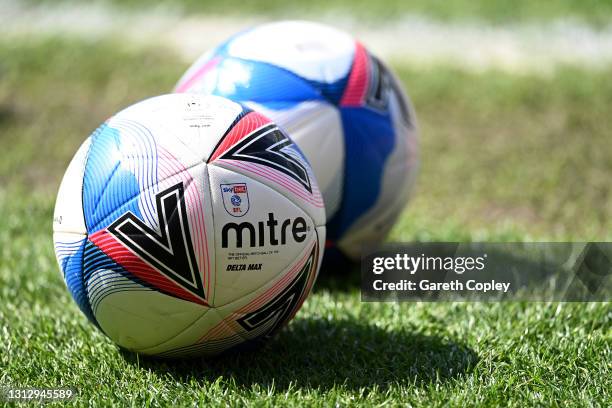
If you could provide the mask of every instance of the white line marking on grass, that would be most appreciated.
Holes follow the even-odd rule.
[[[356,20],[345,17],[339,19],[328,13],[316,20],[335,25],[353,34],[377,54],[385,58],[419,66],[446,65],[477,71],[493,68],[515,73],[551,73],[556,67],[564,64],[593,69],[612,65],[612,26],[596,29],[573,21],[561,21],[533,24],[495,26],[483,23],[443,23],[417,16],[407,16],[388,23],[362,25]],[[68,4],[28,6],[12,1],[0,0],[0,24],[4,37],[17,36],[65,35],[93,39],[111,36],[137,44],[158,44],[172,48],[187,63],[236,32],[265,21],[264,17],[228,17],[184,14],[177,9],[159,8],[147,9],[140,13],[131,12],[99,4]]]

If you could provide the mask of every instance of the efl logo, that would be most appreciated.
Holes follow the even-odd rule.
[[[222,184],[220,185],[224,207],[228,214],[235,217],[240,217],[246,214],[249,209],[249,202],[248,191],[246,183],[235,183],[231,184]]]

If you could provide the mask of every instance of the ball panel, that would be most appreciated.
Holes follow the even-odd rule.
[[[138,143],[131,138],[132,134],[120,130],[105,123],[93,133],[91,146],[83,177],[83,207],[88,234],[92,234],[104,228],[111,222],[127,211],[134,213],[137,217],[142,217],[141,208],[151,209],[146,214],[152,221],[153,217],[154,203],[148,201],[138,202],[147,199],[147,195],[140,195],[140,191],[155,185],[157,180],[156,153],[152,146],[154,141],[145,136],[146,143]]]
[[[225,146],[225,150],[219,154],[213,154],[214,159],[210,164],[236,172],[258,181],[274,189],[301,208],[314,220],[316,225],[323,225],[325,221],[325,211],[322,197],[312,170],[304,155],[288,136],[273,123],[269,123],[245,134],[231,146]],[[252,117],[261,117],[248,115],[243,120],[248,121]]]
[[[115,342],[128,350],[139,351],[153,347],[175,337],[200,319],[209,309],[201,305],[173,297],[151,290],[138,290],[131,289],[115,291],[101,299],[96,308],[96,317],[103,331]]]
[[[200,340],[204,343],[208,341],[224,339],[232,343],[239,338],[249,341],[260,340],[270,337],[291,320],[297,312],[310,292],[316,279],[320,258],[320,250],[318,237],[316,237],[289,266],[274,280],[257,290],[240,298],[234,302],[214,309],[224,320],[210,331]]]
[[[245,103],[251,108],[261,112],[270,118],[290,135],[307,157],[316,177],[317,183],[322,193],[327,218],[333,217],[338,208],[342,194],[344,159],[344,138],[341,119],[338,109],[329,103],[322,101],[308,101],[286,109],[277,109],[275,105],[252,103]]]
[[[273,280],[315,239],[314,223],[308,215],[288,199],[269,187],[247,176],[209,163],[209,173],[214,216],[216,263],[215,294],[211,304],[216,307],[232,302]]]
[[[159,218],[159,228],[154,229],[132,213],[127,212],[118,218],[108,227],[89,236],[89,240],[94,247],[127,271],[132,278],[168,295],[205,305],[208,298],[207,289],[210,285],[208,264],[201,265],[199,254],[195,249],[198,242],[194,242],[192,236],[193,225],[190,225],[183,183],[178,183],[170,188],[159,192],[156,197],[157,214]],[[92,263],[92,270],[87,271],[87,258],[85,274],[96,272],[97,263]]]
[[[170,94],[147,99],[123,110],[113,117],[111,121],[122,118],[135,122],[148,129],[157,144],[163,147],[187,167],[203,161],[207,161],[215,147],[228,129],[243,111],[242,105],[221,97],[209,95],[205,96],[192,94]]]
[[[130,171],[108,170],[111,174],[107,184],[98,184],[96,176],[85,177],[85,206],[89,219],[95,219],[88,238],[110,257],[140,279],[149,283],[163,292],[189,300],[205,304],[211,285],[211,273],[214,262],[214,246],[209,236],[212,229],[212,211],[210,202],[206,165],[202,163],[187,169],[176,159],[160,151],[159,155],[140,157],[145,168],[149,159],[156,161],[155,169],[157,184],[141,188],[137,180],[144,177],[138,177]],[[164,246],[172,244],[168,240],[171,233],[180,233],[191,239],[173,244],[188,249],[190,265],[185,267],[192,272],[190,276],[180,276],[173,267],[167,265],[178,258],[166,254],[171,252]],[[154,254],[158,253],[168,258],[161,270]],[[99,170],[103,165],[110,169],[109,163],[100,158],[99,162],[92,162]],[[144,239],[145,235],[151,238]]]

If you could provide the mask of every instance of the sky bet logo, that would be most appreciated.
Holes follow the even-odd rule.
[[[294,219],[286,219],[281,223],[279,228],[279,221],[274,218],[274,214],[269,212],[267,221],[260,221],[254,224],[247,221],[239,223],[230,222],[224,225],[222,229],[222,248],[228,248],[230,237],[235,241],[235,247],[242,248],[245,242],[251,247],[261,247],[267,244],[274,246],[286,244],[287,237],[291,236],[295,242],[303,242],[306,238],[307,233],[310,229],[307,225],[305,219],[301,217],[297,217]]]

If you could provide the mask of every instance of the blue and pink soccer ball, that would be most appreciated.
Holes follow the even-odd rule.
[[[416,176],[418,163],[418,144],[414,111],[400,83],[388,67],[351,36],[332,27],[310,22],[284,21],[259,26],[236,35],[201,57],[185,73],[176,86],[175,91],[219,95],[235,100],[265,114],[286,130],[303,151],[312,165],[323,194],[327,215],[327,258],[340,256],[357,261],[363,251],[383,241],[407,203]]]

